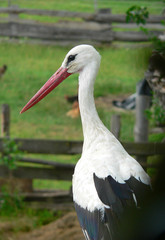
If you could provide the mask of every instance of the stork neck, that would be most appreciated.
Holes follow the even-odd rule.
[[[84,140],[84,145],[83,150],[86,146],[90,145],[90,142],[94,140],[92,139],[95,138],[97,133],[97,129],[101,126],[104,126],[100,119],[96,110],[96,106],[95,105],[93,91],[94,93],[94,84],[98,69],[97,63],[93,64],[92,63],[89,65],[80,73],[79,78],[79,102],[80,112],[83,130]]]

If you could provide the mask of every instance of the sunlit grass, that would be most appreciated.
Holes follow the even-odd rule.
[[[96,8],[93,0],[66,0],[68,1],[62,0],[59,1],[55,0],[46,0],[48,1],[40,0],[33,0],[35,1],[30,0],[26,1],[16,0],[12,0],[11,3],[12,5],[16,5],[22,8],[42,9],[53,10],[73,11],[78,12],[85,12],[94,13],[94,12],[104,8],[110,8],[112,13],[115,14],[125,14],[128,9],[129,8],[134,5],[142,6],[147,8],[150,14],[161,14],[164,7],[164,5],[163,1],[146,1],[130,0],[122,1],[124,0],[114,1],[116,0],[110,1],[105,1],[99,0],[97,4],[97,8]],[[29,19],[37,21],[46,22],[58,22],[56,21],[60,19],[59,18],[55,17],[45,16],[37,16],[33,15],[19,14],[20,18],[25,19]],[[7,7],[8,5],[8,1],[1,1],[0,3],[0,7]],[[60,18],[63,20],[65,20],[65,18]],[[0,16],[4,16],[4,14],[2,15]]]
[[[1,81],[0,96],[0,104],[6,103],[10,105],[11,109],[11,137],[17,137],[40,138],[63,139],[71,139],[78,140],[83,138],[80,118],[74,119],[68,118],[66,115],[67,111],[71,109],[71,104],[67,103],[64,97],[66,95],[77,95],[77,75],[73,75],[66,80],[55,90],[36,106],[25,113],[21,115],[19,113],[21,109],[34,94],[47,80],[60,66],[63,59],[70,47],[42,46],[22,44],[20,45],[1,44],[0,46],[1,55],[0,64],[8,64],[8,69]],[[150,49],[136,49],[103,47],[105,48],[97,48],[102,57],[102,62],[95,86],[95,97],[102,96],[106,96],[109,94],[117,94],[134,93],[136,88],[136,83],[144,77],[144,73],[147,67],[147,61],[150,53]],[[106,122],[107,109],[103,109],[102,120]],[[129,139],[129,136],[124,135],[123,141]]]
[[[60,65],[65,55],[69,48],[50,47],[29,45],[17,45],[1,44],[0,47],[1,53],[3,57],[1,60],[1,64],[6,63],[8,66],[8,70],[2,80],[0,92],[1,92],[1,97],[0,102],[10,104],[12,113],[12,120],[11,135],[19,137],[32,137],[34,136],[39,137],[56,138],[66,139],[70,137],[74,139],[82,139],[81,128],[81,123],[80,119],[71,119],[66,117],[66,113],[72,106],[64,100],[64,95],[73,95],[77,93],[77,76],[72,76],[68,79],[45,99],[35,107],[28,112],[19,116],[19,112],[23,106],[53,73]],[[110,93],[118,94],[121,93],[130,93],[135,91],[136,84],[144,75],[145,68],[147,67],[147,60],[150,50],[146,49],[121,49],[103,48],[99,50],[102,56],[102,62],[98,77],[97,78],[95,88],[95,96],[105,96]],[[70,134],[69,134],[65,126],[70,130]]]
[[[33,180],[33,188],[39,190],[43,190],[48,189],[52,190],[57,189],[64,190],[68,190],[70,189],[72,185],[71,181],[63,181],[47,180],[43,180],[35,179],[37,180]]]
[[[21,7],[31,8],[57,10],[79,11],[82,12],[93,12],[95,9],[94,1],[92,0],[66,0],[68,1],[62,0],[46,0],[48,1],[40,0],[31,0],[25,1],[17,0],[13,0],[11,1],[12,5],[17,5]],[[113,13],[125,13],[127,9],[133,5],[136,5],[148,7],[150,13],[155,14],[160,14],[164,6],[164,5],[163,1],[146,1],[140,0],[142,1],[136,0],[128,0],[124,1],[122,0],[114,1],[116,0],[110,1],[106,1],[98,0],[97,3],[97,7],[100,8],[111,8]],[[1,0],[0,5],[4,7],[8,5],[8,1],[2,1]]]
[[[1,80],[0,97],[0,104],[6,103],[10,105],[11,111],[11,137],[30,138],[64,139],[67,140],[82,140],[83,138],[81,122],[80,117],[76,119],[71,119],[66,116],[67,111],[71,109],[71,104],[66,102],[64,95],[77,95],[77,75],[73,75],[66,80],[55,90],[42,101],[27,112],[21,115],[19,113],[21,109],[35,93],[60,66],[63,59],[70,47],[47,46],[24,44],[16,44],[0,43],[0,50],[1,54],[0,65],[7,64],[8,70]],[[130,48],[120,48],[104,47],[102,48],[97,48],[102,57],[102,62],[95,86],[95,97],[106,96],[110,94],[114,94],[114,100],[118,94],[131,94],[135,92],[136,84],[139,80],[143,78],[147,65],[148,58],[151,50],[147,48],[138,49]],[[121,113],[122,121],[121,136],[121,140],[126,141],[133,141],[134,113],[127,112]],[[71,182],[40,180],[33,180],[34,188],[43,189],[47,188],[52,189],[67,189],[71,187]],[[42,158],[59,162],[76,163],[80,156],[37,156],[31,157],[43,159]],[[110,119],[115,110],[107,107],[98,106],[98,111],[101,118],[105,125],[110,129]]]

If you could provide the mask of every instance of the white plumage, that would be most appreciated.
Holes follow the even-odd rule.
[[[99,240],[118,239],[118,226],[120,222],[122,214],[126,206],[133,206],[140,205],[142,201],[141,199],[144,192],[150,190],[150,179],[138,162],[127,153],[119,142],[103,124],[97,113],[94,101],[93,93],[95,80],[100,64],[101,57],[97,51],[90,45],[79,45],[70,50],[66,56],[60,68],[37,93],[22,110],[22,113],[38,102],[62,81],[70,75],[77,72],[79,73],[79,93],[78,93],[80,112],[83,129],[84,141],[82,155],[75,168],[73,179],[73,198],[81,227],[87,240]]]

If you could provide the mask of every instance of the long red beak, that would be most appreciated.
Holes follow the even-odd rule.
[[[20,113],[22,113],[26,111],[30,108],[36,104],[40,101],[55,88],[64,80],[69,76],[72,74],[70,73],[68,73],[66,68],[64,68],[60,67],[50,78],[41,88],[30,100],[23,108]]]

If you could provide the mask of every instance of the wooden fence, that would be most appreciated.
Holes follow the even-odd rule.
[[[66,164],[40,159],[27,157],[23,157],[17,161],[18,168],[11,170],[6,166],[1,164],[0,168],[0,178],[10,178],[10,177],[23,180],[24,179],[29,179],[31,180],[36,179],[59,180],[71,181],[75,165],[73,164]],[[26,155],[31,154],[41,154],[64,155],[77,155],[81,154],[83,141],[52,140],[38,139],[14,139],[20,150],[26,153]],[[72,207],[72,197],[69,189],[68,191],[36,191],[27,193],[22,193],[26,201],[31,201],[35,206],[42,207],[59,209],[68,208]],[[126,150],[130,155],[147,157],[152,156],[158,155],[165,156],[165,143],[133,143],[123,142],[122,144]],[[9,109],[8,105],[3,105],[2,110],[2,134],[9,137],[10,119]],[[143,167],[157,167],[157,164],[148,164],[146,160],[146,162],[142,162]],[[0,152],[3,152],[3,146],[4,136],[0,140]],[[37,201],[41,202],[36,205],[35,202],[39,202]]]
[[[134,41],[138,42],[143,41],[148,41],[151,36],[157,36],[162,34],[163,29],[163,25],[160,23],[165,20],[165,16],[156,16],[152,15],[148,18],[146,27],[151,29],[147,35],[141,31],[130,31],[131,28],[135,28],[138,27],[134,24],[126,24],[126,15],[111,14],[110,10],[101,10],[97,13],[94,14],[90,13],[70,12],[66,11],[44,10],[38,9],[28,9],[20,8],[17,6],[13,6],[5,8],[0,8],[0,14],[4,13],[9,15],[9,18],[0,18],[0,36],[3,36],[11,38],[20,38],[39,39],[43,41],[47,41],[56,43],[61,44],[74,44],[84,42],[89,43],[91,42],[97,44],[105,43],[107,44],[113,41]],[[59,18],[59,21],[55,23],[40,23],[36,21],[22,19],[18,17],[20,14],[46,16],[56,17]],[[119,29],[123,28],[127,28],[127,31],[116,31],[117,27]],[[62,21],[62,20],[67,18],[67,21]]]

